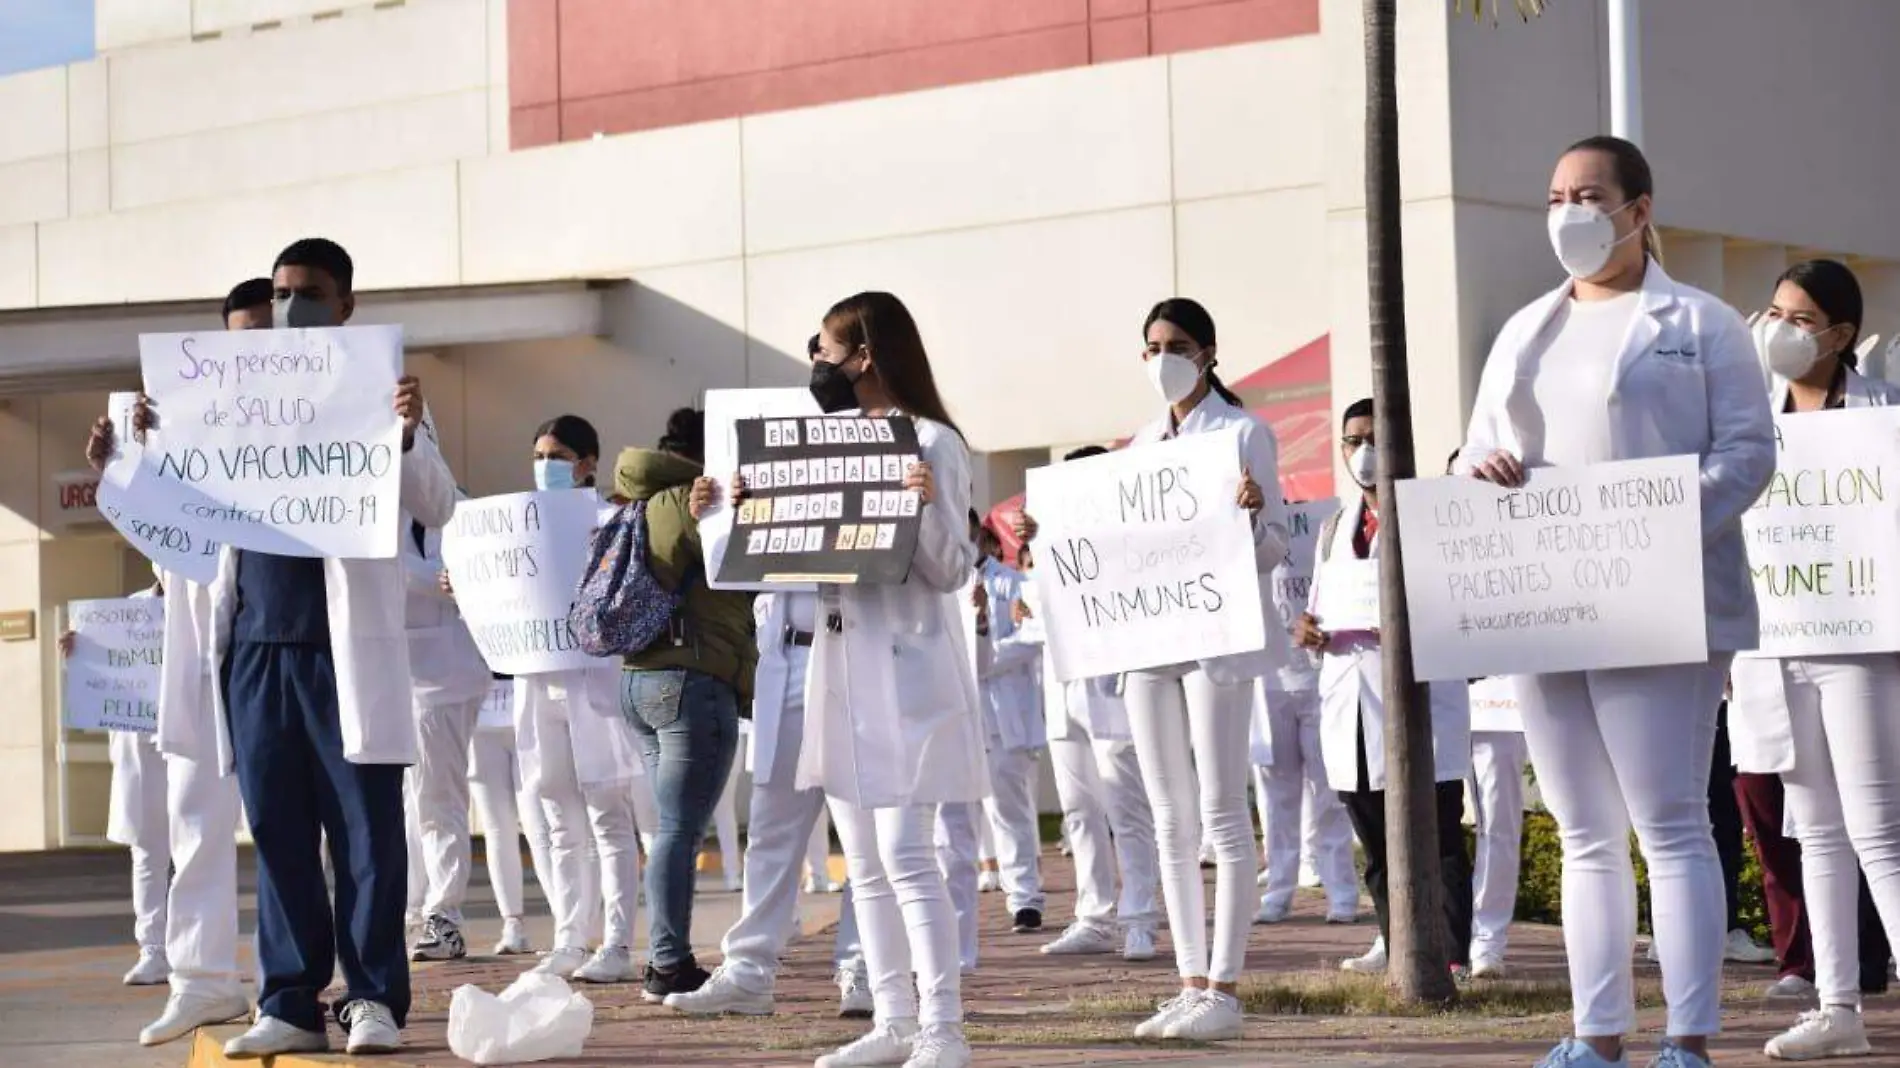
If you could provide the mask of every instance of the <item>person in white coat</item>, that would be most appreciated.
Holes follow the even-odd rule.
[[[1780,773],[1786,789],[1787,814],[1800,844],[1803,892],[1814,958],[1819,1007],[1766,1045],[1768,1056],[1788,1060],[1864,1055],[1872,1051],[1860,1013],[1859,891],[1861,867],[1889,941],[1900,939],[1900,768],[1900,735],[1892,720],[1900,701],[1900,654],[1886,653],[1738,659],[1733,666],[1729,729],[1735,765],[1745,773]],[[1863,313],[1863,295],[1851,269],[1831,259],[1794,264],[1780,277],[1766,314],[1756,327],[1756,343],[1769,374],[1773,411],[1790,414],[1892,406],[1900,402],[1900,388],[1858,374],[1853,351]]]
[[[1471,762],[1465,785],[1469,806],[1474,816],[1475,847],[1472,868],[1473,899],[1470,962],[1472,978],[1503,978],[1510,923],[1514,917],[1521,866],[1526,751],[1514,677],[1504,676],[1478,679],[1470,683]]]
[[[260,999],[256,1025],[226,1045],[227,1056],[249,1058],[328,1049],[321,998],[339,961],[348,987],[339,1007],[351,1054],[394,1051],[409,1007],[409,977],[403,937],[406,872],[402,770],[417,757],[404,620],[404,584],[398,559],[308,559],[226,549],[204,611],[167,613],[168,649],[194,643],[206,656],[168,658],[163,668],[165,699],[188,708],[208,699],[218,713],[212,737],[189,739],[184,755],[235,768],[258,857]],[[353,309],[353,266],[345,250],[324,239],[305,239],[285,248],[274,266],[274,322],[287,328],[343,324]],[[446,524],[453,509],[453,480],[430,435],[418,432],[425,409],[418,381],[408,376],[395,385],[394,406],[402,418],[399,507],[431,528]],[[335,912],[327,895],[319,853],[320,834],[329,840],[337,880]],[[149,429],[156,414],[142,401],[134,422]]]
[[[921,528],[908,581],[899,585],[821,585],[808,684],[805,732],[795,785],[824,790],[843,846],[876,1007],[871,1033],[816,1061],[817,1068],[894,1065],[910,1068],[964,1068],[972,1056],[964,1034],[956,917],[932,843],[938,805],[980,801],[988,787],[983,724],[955,598],[976,563],[966,524],[972,491],[969,451],[940,399],[915,321],[896,296],[871,291],[842,300],[827,313],[810,386],[823,412],[913,419],[922,457],[906,474],[905,489],[920,498]]]
[[[513,678],[494,675],[491,690],[469,745],[469,790],[484,832],[484,855],[491,885],[504,928],[494,951],[499,956],[522,955],[533,951],[525,929],[526,901],[520,842],[525,833],[536,881],[547,900],[553,901],[549,836],[539,800],[526,789],[515,744]]]
[[[1515,314],[1499,333],[1480,380],[1458,470],[1509,488],[1524,484],[1527,469],[1688,454],[1698,457],[1709,659],[1704,663],[1521,676],[1517,695],[1541,794],[1559,825],[1564,846],[1564,900],[1588,905],[1564,909],[1565,939],[1575,1006],[1575,1035],[1551,1052],[1550,1064],[1587,1068],[1624,1061],[1624,1037],[1635,1025],[1632,947],[1636,939],[1635,879],[1627,841],[1632,824],[1647,861],[1668,1020],[1657,1062],[1664,1068],[1699,1068],[1707,1063],[1708,1037],[1719,1029],[1725,901],[1706,797],[1718,707],[1731,654],[1758,642],[1757,612],[1739,520],[1773,475],[1774,433],[1760,367],[1741,318],[1719,299],[1672,280],[1644,247],[1652,216],[1653,178],[1640,149],[1616,137],[1592,137],[1564,152],[1550,181],[1548,234],[1570,281]]]
[[[983,805],[995,846],[997,868],[1015,933],[1026,934],[1041,930],[1046,900],[1041,879],[1039,806],[1040,758],[1047,742],[1035,667],[1039,654],[1037,646],[1011,642],[1016,626],[1012,611],[1020,599],[1021,573],[1002,563],[995,533],[988,531],[973,508],[969,515],[971,534],[979,553],[972,593],[982,590],[975,640],[978,651],[978,690],[984,707],[992,797]]]
[[[1328,587],[1362,588],[1368,573],[1375,577],[1380,550],[1373,406],[1369,398],[1349,404],[1343,415],[1340,448],[1350,475],[1361,491],[1320,527],[1308,608],[1295,623],[1295,637],[1300,647],[1320,655],[1321,747],[1328,783],[1338,792],[1366,858],[1364,880],[1378,920],[1379,936],[1369,954],[1342,962],[1343,970],[1362,972],[1383,972],[1389,932],[1385,774],[1386,770],[1383,661],[1376,623],[1340,614],[1354,611],[1336,589],[1329,600]],[[1436,822],[1446,941],[1453,970],[1466,969],[1471,938],[1472,874],[1463,836],[1464,778],[1470,767],[1467,687],[1463,681],[1431,683],[1428,689],[1433,736]]]
[[[1239,1038],[1244,1020],[1236,992],[1251,923],[1258,864],[1248,797],[1253,682],[1283,665],[1292,653],[1284,629],[1268,626],[1265,646],[1258,651],[1127,674],[1124,694],[1146,788],[1154,811],[1165,900],[1183,989],[1136,1029],[1136,1036],[1208,1041]],[[1135,434],[1130,447],[1236,428],[1242,477],[1232,506],[1249,514],[1260,578],[1262,618],[1274,618],[1269,575],[1285,558],[1291,540],[1279,482],[1276,441],[1268,423],[1244,409],[1215,373],[1217,342],[1213,317],[1196,301],[1173,297],[1154,306],[1143,323],[1143,365],[1168,411]],[[1207,936],[1207,903],[1198,861],[1203,830],[1215,849],[1217,870],[1212,944]],[[1018,516],[1018,536],[1033,539],[1035,523],[1027,514]]]

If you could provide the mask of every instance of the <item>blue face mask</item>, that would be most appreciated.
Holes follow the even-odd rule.
[[[574,462],[562,459],[535,459],[534,464],[534,477],[537,490],[560,490],[577,488],[574,473]]]

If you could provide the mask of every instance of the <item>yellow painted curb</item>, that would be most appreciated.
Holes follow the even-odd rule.
[[[367,1059],[350,1057],[344,1054],[281,1055],[261,1060],[231,1060],[223,1054],[224,1042],[243,1032],[242,1027],[225,1027],[216,1029],[204,1028],[195,1033],[185,1068],[344,1068],[419,1068],[412,1063],[393,1060],[382,1056]]]

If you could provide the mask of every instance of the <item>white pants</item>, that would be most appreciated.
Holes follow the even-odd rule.
[[[241,974],[238,963],[239,920],[236,835],[242,812],[236,776],[220,776],[218,764],[168,756],[171,880],[165,944],[171,968],[170,986],[174,994],[203,993],[211,997],[240,994]]]
[[[830,882],[830,823],[827,809],[821,805],[818,817],[814,822],[808,844],[806,864],[808,877],[821,884]],[[756,814],[751,818],[756,822]]]
[[[980,829],[988,824],[981,802],[943,804],[939,806],[934,827],[933,840],[937,858],[957,920],[960,965],[963,971],[974,971],[978,961],[979,894],[977,865],[981,834]]]
[[[1725,887],[1712,833],[1707,794],[1719,705],[1730,654],[1721,653],[1705,664],[1524,676],[1519,695],[1527,745],[1543,797],[1558,824],[1563,844],[1563,920],[1578,1037],[1621,1036],[1636,1024],[1632,972],[1637,919],[1636,887],[1628,837],[1633,825],[1648,867],[1655,935],[1668,1011],[1667,1034],[1672,1037],[1711,1036],[1719,1031],[1721,970],[1725,939]]]
[[[1858,949],[1858,881],[1862,869],[1891,943],[1900,937],[1900,718],[1900,659],[1890,653],[1781,661],[1782,677],[1789,708],[1794,752],[1794,769],[1783,774],[1787,804],[1801,847],[1804,899],[1807,906],[1820,999],[1824,1005],[1860,1005]]]
[[[988,815],[988,798],[984,802],[978,803],[979,812],[975,824],[975,830],[977,835],[975,856],[980,866],[986,869],[993,868],[998,860],[992,821]]]
[[[1507,947],[1509,926],[1514,915],[1520,869],[1524,803],[1525,744],[1523,734],[1513,731],[1479,731],[1471,733],[1472,761],[1466,787],[1475,818],[1474,899],[1470,959],[1503,959]]]
[[[843,845],[878,1024],[915,1018],[923,1027],[962,1021],[957,918],[932,844],[939,806],[921,805],[866,810],[834,798],[829,805]]]
[[[1111,928],[1116,918],[1122,925],[1153,930],[1160,920],[1158,863],[1153,817],[1141,779],[1140,764],[1132,742],[1092,739],[1084,723],[1071,719],[1069,738],[1050,740],[1049,747],[1058,795],[1063,809],[1063,826],[1073,854],[1077,882],[1076,921],[1100,928]],[[1120,894],[1116,892],[1117,868],[1120,874]]]
[[[525,826],[536,880],[551,902],[547,831],[539,804],[521,799],[521,777],[512,729],[477,729],[470,743],[469,784],[475,808],[484,829],[486,862],[498,909],[505,919],[522,919],[526,909],[520,840]]]
[[[538,799],[549,830],[549,859],[556,933],[555,948],[584,948],[591,944],[589,936],[598,923],[603,932],[601,946],[630,947],[640,883],[640,860],[631,792],[627,781],[582,786],[578,781],[566,717],[548,717],[539,740],[542,760]]]
[[[469,820],[469,750],[483,700],[478,698],[464,703],[416,707],[419,748],[418,762],[413,766],[416,819],[427,886],[422,905],[423,914],[441,916],[460,924],[472,866]]]
[[[1327,788],[1319,735],[1320,705],[1318,691],[1268,691],[1266,703],[1274,763],[1256,768],[1256,788],[1259,795],[1268,880],[1261,904],[1284,907],[1290,904],[1299,886],[1303,829],[1309,829],[1308,850],[1334,912],[1357,912],[1358,888],[1353,859],[1351,823],[1336,793]]]
[[[1231,984],[1243,969],[1258,864],[1247,794],[1250,760],[1251,684],[1216,685],[1196,666],[1129,673],[1124,693],[1146,790],[1153,809],[1166,907],[1181,977]],[[1212,946],[1208,942],[1205,894],[1199,868],[1200,827],[1204,826],[1215,850],[1217,869]],[[1197,793],[1200,819],[1194,818]]]
[[[1040,839],[1037,793],[1040,782],[1040,749],[1004,749],[999,743],[988,751],[993,795],[984,802],[984,809],[995,844],[1001,882],[1011,915],[1028,908],[1041,912],[1046,904],[1039,865]]]
[[[108,837],[130,848],[131,887],[135,940],[142,950],[164,951],[167,940],[167,909],[171,861],[168,807],[168,779],[166,761],[145,734],[127,731],[111,731],[107,742],[112,769],[112,810]]]

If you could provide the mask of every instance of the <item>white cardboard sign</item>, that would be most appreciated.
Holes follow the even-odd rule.
[[[1761,499],[1742,518],[1761,623],[1760,648],[1743,656],[1774,657],[1835,655],[1900,651],[1900,408],[1879,407],[1779,415],[1776,419],[1778,468]]]
[[[1416,676],[1429,681],[1699,662],[1707,660],[1698,461],[1690,455],[1567,468],[1535,468],[1522,488],[1505,489],[1475,479],[1448,477],[1401,482],[1397,488]]]
[[[1279,611],[1281,624],[1290,631],[1295,621],[1307,608],[1315,571],[1319,533],[1329,518],[1340,510],[1337,498],[1288,504],[1290,543],[1287,560],[1274,570],[1271,577],[1274,604]]]
[[[500,495],[460,501],[442,537],[441,555],[452,584],[457,604],[490,670],[511,675],[528,675],[598,666],[600,660],[582,651],[567,621],[579,581],[587,565],[589,537],[599,518],[599,498],[590,490],[557,490]]]
[[[513,704],[514,683],[512,679],[495,679],[485,698],[478,715],[478,729],[512,729],[514,725]]]
[[[204,537],[177,513],[175,496],[153,477],[141,477],[145,447],[135,441],[132,416],[137,393],[116,391],[108,397],[108,417],[113,422],[115,450],[100,476],[94,499],[101,515],[138,551],[161,570],[201,584],[212,582],[217,575],[220,545],[214,540]],[[147,445],[156,445],[158,431],[147,434]]]
[[[1250,517],[1235,503],[1242,474],[1234,430],[1121,449],[1109,454],[1028,471],[1026,508],[1040,527],[1035,548],[1051,658],[1058,678],[1065,682],[1258,650],[1265,644],[1259,582]]]
[[[1379,559],[1335,558],[1319,566],[1315,579],[1317,598],[1314,613],[1322,630],[1330,634],[1379,631],[1380,623]]]
[[[698,520],[705,575],[710,587],[723,590],[799,592],[814,590],[813,586],[792,584],[729,583],[716,581],[735,525],[736,510],[730,506],[728,488],[739,467],[738,421],[749,419],[802,418],[820,417],[822,413],[808,388],[775,389],[717,389],[707,391],[705,401],[705,461],[702,471],[721,488],[711,509]]]
[[[396,556],[402,453],[402,423],[394,408],[395,389],[403,367],[401,329],[392,325],[336,328],[141,335],[140,350],[145,390],[158,416],[160,433],[146,444],[136,480],[152,479],[170,517],[195,535],[247,550],[291,556],[342,558],[390,558]]]
[[[1475,732],[1502,732],[1521,733],[1523,729],[1516,679],[1511,676],[1495,676],[1476,680],[1469,685],[1470,713],[1470,731]]]
[[[156,730],[159,683],[163,649],[164,603],[160,597],[73,601],[68,605],[68,625],[75,635],[72,654],[65,659],[63,697],[65,726],[75,730],[117,730],[150,733]]]

